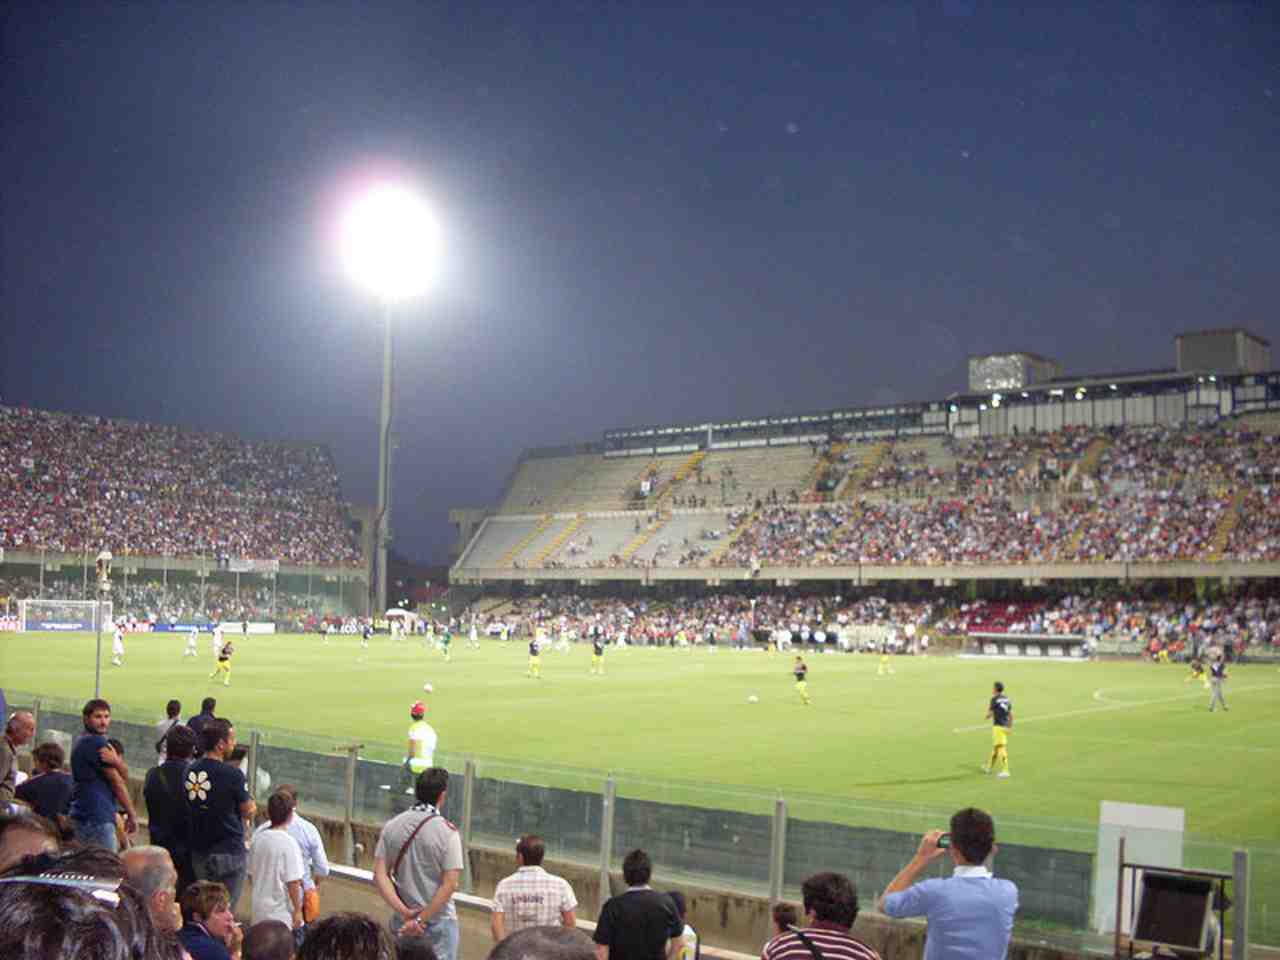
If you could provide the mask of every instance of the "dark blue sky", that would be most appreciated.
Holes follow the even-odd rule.
[[[16,403],[333,445],[351,499],[374,500],[380,347],[376,306],[342,282],[327,243],[334,208],[346,184],[371,167],[403,170],[430,192],[444,226],[447,252],[437,290],[399,316],[395,527],[399,549],[424,562],[445,558],[448,507],[493,503],[521,447],[594,438],[610,427],[938,397],[963,386],[967,353],[1022,348],[1057,358],[1070,372],[1172,365],[1175,332],[1239,325],[1280,338],[1280,16],[1274,3],[1006,3],[948,0],[820,6],[585,3],[383,3],[217,4],[9,4],[0,63],[0,397]]]

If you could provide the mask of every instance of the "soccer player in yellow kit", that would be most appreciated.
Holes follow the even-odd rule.
[[[987,764],[983,768],[985,772],[996,771],[997,778],[1006,778],[1010,777],[1007,748],[1008,734],[1013,724],[1013,714],[1011,701],[1004,693],[1004,685],[997,681],[993,686],[993,693],[986,716],[993,721],[993,741],[992,752]]]
[[[807,676],[808,668],[801,655],[796,655],[793,667],[793,674],[795,678],[795,687],[800,696],[802,704],[809,705],[811,701],[807,691]]]
[[[590,674],[604,675],[604,664],[605,642],[603,635],[597,632],[592,639],[592,653]]]
[[[224,686],[230,686],[231,657],[234,652],[233,645],[230,640],[225,640],[219,652],[214,672],[210,675],[209,679],[214,680],[221,674]]]
[[[529,657],[527,675],[532,678],[541,679],[540,650],[541,646],[540,641],[541,630],[531,638],[528,645]]]

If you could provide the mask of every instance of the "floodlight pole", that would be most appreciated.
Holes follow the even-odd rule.
[[[388,547],[391,539],[390,526],[391,494],[390,460],[393,383],[392,350],[392,308],[390,299],[383,299],[383,360],[379,439],[379,477],[377,511],[377,528],[375,532],[375,581],[374,588],[376,608],[372,615],[379,616],[388,609],[387,592],[388,582],[387,567]]]

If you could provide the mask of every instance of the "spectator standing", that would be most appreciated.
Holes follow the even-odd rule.
[[[251,921],[277,920],[288,925],[297,932],[303,925],[302,910],[303,900],[302,879],[304,870],[301,850],[296,840],[289,835],[286,828],[293,812],[292,803],[288,795],[278,792],[268,799],[269,829],[255,833],[249,854],[247,874],[253,879]]]
[[[184,778],[196,747],[196,736],[189,727],[179,724],[171,729],[166,737],[166,761],[148,771],[144,783],[143,794],[148,814],[148,826],[151,842],[167,850],[178,875],[178,895],[196,879],[193,871],[191,847],[191,810],[185,792]]]
[[[575,927],[577,901],[571,886],[565,879],[547,872],[541,865],[545,855],[545,843],[539,835],[527,834],[518,839],[515,850],[517,869],[515,873],[499,881],[495,890],[491,918],[491,930],[494,941],[501,941],[509,934],[528,927],[560,924],[566,927]]]
[[[322,839],[318,830],[313,824],[298,813],[298,795],[295,787],[289,784],[281,784],[276,792],[284,795],[289,799],[293,812],[285,829],[298,844],[302,854],[304,870],[303,881],[303,924],[310,924],[320,917],[320,903],[317,886],[320,880],[329,875],[330,869]],[[268,821],[256,828],[255,835],[271,828]]]
[[[633,849],[623,859],[623,874],[627,890],[607,900],[601,909],[594,937],[598,960],[661,960],[675,957],[682,942],[684,926],[671,899],[648,886],[652,871],[651,859],[642,849]]]
[[[203,755],[187,768],[184,783],[192,820],[192,861],[194,873],[198,880],[215,882],[225,886],[232,910],[242,889],[247,863],[245,844],[245,826],[257,809],[248,791],[244,773],[225,760],[235,748],[235,731],[229,720],[219,718],[205,721],[199,737]]]
[[[71,764],[73,784],[70,814],[77,839],[83,844],[102,847],[114,853],[118,849],[115,824],[117,802],[125,812],[124,820],[125,834],[136,832],[136,818],[125,778],[127,774],[121,758],[109,745],[106,735],[110,728],[111,710],[108,701],[92,698],[84,706],[82,712],[84,732],[73,746]]]
[[[809,876],[802,885],[802,899],[807,925],[804,930],[794,929],[781,933],[770,940],[762,950],[762,960],[812,960],[817,956],[830,960],[880,960],[878,952],[850,934],[858,912],[857,890],[847,876],[832,871]]]
[[[36,814],[55,822],[59,816],[64,816],[69,812],[73,783],[71,776],[63,770],[65,756],[62,747],[55,743],[49,742],[36,747],[33,753],[33,775],[17,787],[15,793],[16,799],[29,805]]]
[[[938,845],[944,834],[938,829],[925,834],[914,857],[890,883],[880,901],[881,910],[892,918],[923,916],[929,921],[923,960],[987,960],[1006,956],[1018,902],[1018,889],[1010,880],[996,879],[986,863],[995,849],[993,818],[977,808],[965,808],[952,815],[947,847]],[[955,866],[952,877],[927,879],[916,884],[917,876],[933,861],[948,851]]]
[[[688,923],[686,898],[681,891],[674,890],[667,893],[675,907],[683,928],[678,949],[675,955],[675,960],[697,960],[700,956],[700,945],[698,936],[694,928]]]
[[[170,699],[166,705],[166,718],[156,723],[154,729],[156,738],[155,743],[155,749],[157,756],[157,764],[164,764],[166,756],[166,738],[170,730],[181,723],[180,713],[181,705],[177,699]]]
[[[144,897],[153,926],[158,930],[177,935],[183,924],[178,898],[177,882],[178,874],[167,851],[161,847],[144,845],[130,848],[120,856],[125,870],[125,879]]]
[[[464,863],[460,836],[456,827],[440,814],[447,794],[448,770],[431,766],[418,777],[415,788],[418,803],[385,824],[379,836],[374,856],[374,880],[380,895],[394,913],[391,919],[392,929],[410,937],[426,932],[440,960],[457,960],[458,924],[452,896],[457,887]]]
[[[216,699],[212,697],[206,697],[202,700],[200,712],[188,719],[186,724],[198,737],[205,722],[214,719],[214,711],[216,708]]]
[[[7,812],[15,799],[17,766],[17,750],[31,740],[35,732],[34,716],[27,711],[17,711],[7,720],[2,743],[0,743],[0,813]]]

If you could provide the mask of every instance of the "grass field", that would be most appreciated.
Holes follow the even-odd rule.
[[[810,656],[812,707],[799,704],[785,655],[640,648],[609,652],[606,677],[588,676],[589,648],[543,654],[543,680],[527,678],[525,644],[488,641],[477,651],[455,641],[451,663],[413,639],[400,645],[378,636],[366,652],[352,636],[325,645],[313,636],[261,636],[238,641],[231,687],[209,683],[212,660],[207,634],[196,659],[181,657],[184,637],[159,634],[129,636],[125,667],[111,668],[104,637],[103,692],[121,714],[161,717],[164,700],[178,696],[188,716],[208,694],[242,731],[256,725],[307,732],[312,742],[360,740],[389,760],[401,755],[410,702],[427,698],[443,752],[513,760],[499,777],[563,783],[571,768],[619,773],[620,787],[685,802],[740,808],[797,786],[832,810],[851,800],[948,810],[974,803],[1004,818],[1050,818],[1084,826],[1096,821],[1100,799],[1184,806],[1190,833],[1224,842],[1256,841],[1276,845],[1275,797],[1280,786],[1280,673],[1275,666],[1237,666],[1227,686],[1230,713],[1208,713],[1206,692],[1184,682],[1185,668],[1125,661],[1092,663],[988,662],[948,657],[894,658],[895,675],[877,676],[877,657],[857,655]],[[79,700],[92,694],[94,639],[90,634],[0,634],[0,685]],[[1003,680],[1015,707],[1010,779],[999,781],[980,772],[991,738],[984,714],[994,679]],[[424,680],[434,683],[434,694],[422,694]]]

